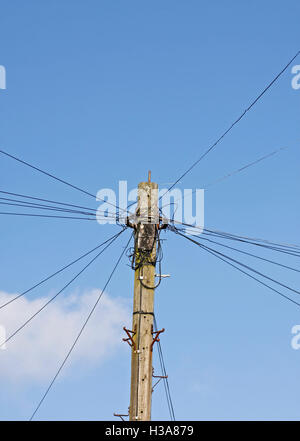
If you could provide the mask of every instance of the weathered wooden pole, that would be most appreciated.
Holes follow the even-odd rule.
[[[135,222],[130,224],[134,229],[135,240],[134,251],[134,288],[133,311],[132,330],[130,331],[132,348],[131,359],[131,382],[129,416],[129,421],[149,421],[151,417],[152,379],[152,354],[154,338],[153,331],[154,307],[155,273],[158,231],[159,226],[158,205],[158,185],[151,182],[151,176],[149,172],[148,182],[141,182],[138,187],[138,201]]]

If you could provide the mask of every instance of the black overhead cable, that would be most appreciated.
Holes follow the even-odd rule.
[[[13,338],[16,334],[20,331],[30,322],[43,310],[51,303],[74,281],[107,249],[125,230],[124,228],[122,231],[118,233],[115,237],[111,238],[109,243],[94,257],[89,261],[87,265],[84,266],[82,270],[75,275],[63,288],[52,297],[38,310],[28,319],[7,338],[4,342],[0,344],[0,348]]]
[[[50,218],[54,218],[58,219],[59,218],[63,219],[67,219],[86,220],[95,221],[98,219],[95,217],[91,218],[87,217],[79,217],[69,216],[49,215],[36,214],[26,213],[6,212],[0,212],[0,215],[9,215],[20,216],[35,217]]]
[[[22,194],[15,193],[4,191],[0,191],[0,193],[8,195],[15,196],[27,199],[29,199],[37,201],[45,202],[58,205],[62,205],[61,209],[64,210],[69,210],[65,207],[77,208],[81,209],[86,210],[88,210],[88,212],[95,212],[95,214],[99,215],[99,213],[107,213],[107,215],[116,216],[115,214],[106,210],[104,211],[99,211],[99,209],[67,203],[60,202],[47,199],[39,198]],[[20,202],[32,205],[36,205],[40,206],[51,207],[53,206],[52,205],[45,205],[32,202],[28,201],[20,201]],[[5,198],[0,198],[0,199],[7,200],[12,200],[13,202],[13,199]],[[79,211],[77,212],[86,214],[88,213]],[[53,207],[55,207],[58,211],[59,207],[55,206],[54,205]],[[94,215],[94,213],[89,213],[89,214]],[[74,212],[78,211],[74,210]]]
[[[102,218],[113,219],[117,219],[116,215],[112,214],[106,211],[96,211],[98,213],[81,211],[62,207],[49,206],[40,204],[36,204],[20,200],[21,204],[13,202],[2,202],[1,199],[4,200],[13,201],[12,199],[0,198],[0,205],[6,205],[27,208],[41,210],[52,211],[62,213],[76,214],[80,214],[84,216],[95,216],[97,219]]]
[[[0,154],[1,153],[25,165],[49,177],[53,178],[53,179],[65,184],[66,185],[81,192],[94,198],[96,198],[96,196],[92,194],[87,191],[80,188],[64,180],[59,178],[52,174],[45,171],[40,168],[33,165],[2,150],[0,150]]]
[[[47,199],[30,196],[27,195],[10,192],[5,191],[1,190],[0,193],[13,196],[21,197],[26,199],[30,199],[54,204],[67,206],[69,207],[78,208],[91,211],[97,211],[97,209],[84,206],[75,205],[73,204],[60,202]]]
[[[284,284],[272,278],[245,264],[235,259],[216,250],[206,246],[195,240],[183,234],[179,231],[176,232],[176,233],[186,238],[197,245],[203,247],[204,245],[206,249],[210,250],[219,255],[220,255],[229,260],[236,263],[241,266],[273,282],[295,293],[300,295],[300,291],[299,291]]]
[[[262,161],[271,157],[280,151],[285,149],[288,147],[282,147],[278,149],[257,159],[257,160],[251,162],[227,174],[222,177],[218,178],[214,181],[208,184],[203,186],[203,189],[206,190],[210,187],[228,178],[245,170],[246,169],[251,167],[257,164]],[[195,194],[197,190],[193,190],[187,195],[185,195],[185,198],[189,197]],[[165,207],[170,205],[174,205],[177,201],[176,199],[175,201],[168,204],[162,206],[161,209]],[[133,202],[127,206],[127,210],[128,209],[135,204],[136,204],[136,201]],[[166,191],[163,196],[168,193]]]
[[[280,151],[287,148],[287,147],[283,147],[261,157],[256,160],[241,167],[227,174],[222,177],[218,178],[214,181],[208,184],[203,186],[203,190],[207,190],[207,188],[212,186],[232,176],[241,172],[250,167],[255,165],[260,162],[274,155]],[[174,201],[164,205],[161,208],[161,210],[167,206],[176,204],[176,202],[180,199],[178,199]],[[193,190],[187,195],[185,195],[185,198],[190,197],[195,194],[198,190]],[[135,204],[136,204],[136,201],[128,205],[127,208],[128,209]],[[162,197],[166,194],[168,193],[166,191]]]
[[[194,225],[178,221],[167,219],[164,218],[166,222],[175,224],[179,224],[194,229],[195,231],[200,230],[202,234],[217,237],[221,237],[225,239],[235,240],[247,243],[254,245],[261,246],[279,251],[286,252],[284,251],[291,250],[296,253],[300,253],[300,245],[294,244],[289,244],[277,243],[264,239],[258,238],[254,238],[243,236],[239,236],[234,234],[205,228],[201,228]],[[271,245],[275,245],[274,247]],[[260,242],[262,243],[255,243]]]
[[[222,177],[218,178],[210,183],[203,186],[203,190],[207,190],[210,187],[221,182],[226,179],[243,171],[246,169],[251,167],[257,164],[262,161],[271,157],[280,151],[285,149],[288,147],[283,147],[261,157],[256,160],[241,167],[229,173],[228,173]],[[194,190],[184,197],[189,197],[196,193],[197,190]],[[161,207],[163,208],[169,204],[165,205]]]
[[[228,235],[220,235],[213,233],[203,232],[202,234],[207,236],[216,237],[224,239],[231,240],[243,243],[250,245],[256,246],[269,250],[275,251],[289,255],[295,256],[296,257],[300,257],[299,251],[293,249],[293,248],[288,249],[290,248],[279,246],[275,246],[269,245],[265,243],[258,243],[254,241],[250,240],[246,240],[241,238],[235,237]]]
[[[213,237],[216,237],[224,239],[231,240],[259,247],[265,249],[270,250],[297,257],[300,257],[300,251],[296,250],[292,247],[289,248],[284,246],[284,247],[280,245],[276,246],[269,245],[266,243],[258,243],[254,241],[250,240],[247,240],[229,235],[222,235],[213,233],[203,232],[202,234]]]
[[[239,249],[234,247],[229,246],[219,242],[206,238],[199,236],[193,235],[191,236],[197,237],[201,240],[209,241],[210,242],[226,248],[230,249],[249,256],[254,257],[263,261],[265,261],[284,268],[300,273],[300,270],[274,261],[248,252]]]
[[[171,225],[178,224],[186,226],[193,229],[194,232],[200,234],[224,239],[235,240],[255,245],[262,246],[270,247],[272,249],[286,251],[290,250],[296,253],[300,253],[299,245],[290,245],[279,243],[271,242],[263,239],[251,238],[246,238],[242,236],[232,235],[234,234],[221,232],[220,231],[197,227],[197,226],[177,221],[173,221],[163,218],[167,222]],[[187,229],[175,227],[178,229],[183,231]],[[275,246],[271,245],[274,244]]]
[[[249,240],[241,239],[235,236],[235,237],[229,235],[213,233],[207,232],[211,230],[202,229],[204,230],[201,232],[201,236],[217,237],[218,238],[237,241],[238,242],[244,243],[248,245],[257,246],[263,249],[279,252],[288,255],[300,258],[300,251],[294,250],[292,246],[291,250],[293,251],[287,251],[290,249],[285,246],[284,248],[276,247],[269,245],[265,243],[257,243],[253,241]],[[179,231],[186,232],[185,229],[179,228],[172,226],[169,228],[171,229],[173,228]],[[190,235],[194,235],[190,232],[189,233]],[[196,235],[194,236],[198,237],[200,236]],[[293,269],[290,266],[289,269]],[[189,226],[192,227],[192,225]]]
[[[300,303],[294,300],[267,284],[248,273],[237,266],[231,263],[217,254],[213,251],[202,245],[201,248],[223,261],[249,277],[278,294],[282,297],[300,307]]]
[[[160,340],[158,340],[158,351],[160,364],[164,382],[164,386],[166,395],[167,403],[170,415],[171,420],[175,422],[175,417],[174,408],[171,396],[168,379],[167,373],[164,361],[161,344]],[[154,331],[157,332],[158,330],[155,314],[154,316]]]
[[[79,261],[93,252],[100,248],[108,242],[117,237],[120,233],[116,234],[89,251],[85,253],[78,258],[74,260],[60,269],[49,276],[43,279],[30,288],[18,295],[13,298],[0,306],[0,310],[1,309],[6,306],[13,302],[19,298],[25,295],[41,285],[52,278]]]
[[[204,229],[201,234],[201,238],[203,236],[207,236],[211,237],[216,238],[231,240],[247,244],[247,245],[251,245],[260,247],[264,249],[280,252],[285,254],[290,255],[297,257],[300,257],[300,251],[297,250],[293,248],[292,247],[290,252],[289,248],[283,247],[285,248],[276,247],[269,245],[265,243],[259,243],[253,242],[255,241],[241,239],[237,237],[232,237],[231,235],[219,234],[208,232],[209,230]],[[170,228],[175,228],[179,231],[185,232],[186,230],[182,228],[178,228],[173,226]],[[196,237],[200,237],[196,233],[195,235],[190,232],[188,233]]]
[[[94,198],[97,200],[100,200],[107,203],[109,205],[111,205],[119,210],[121,208],[116,205],[102,199],[97,198],[97,196],[91,193],[60,178],[52,174],[45,171],[40,168],[33,165],[17,157],[12,155],[9,153],[2,150],[0,150],[0,154],[1,153],[37,171],[51,178],[68,186]],[[126,211],[126,210],[121,209],[121,210]]]
[[[203,228],[199,228],[193,225],[177,221],[173,221],[173,223],[184,225],[194,229],[193,231],[197,232],[197,230],[201,230],[201,235],[215,237],[223,239],[232,240],[250,245],[256,246],[260,247],[264,249],[270,250],[297,257],[300,257],[300,253],[299,246],[297,245],[277,244],[277,246],[268,245],[274,242],[261,239],[255,239],[249,238],[249,240],[243,239],[241,235],[240,237],[229,233],[224,233]],[[175,228],[179,231],[186,231],[185,229],[172,226],[172,221],[165,218],[163,219],[170,224],[171,228]],[[254,241],[260,241],[263,243],[258,243]],[[190,230],[189,234],[193,235]]]
[[[278,149],[257,159],[257,160],[251,162],[229,173],[204,186],[204,189],[207,190],[207,188],[212,186],[222,181],[251,167],[266,159],[267,159],[273,156],[277,153],[287,148],[288,147],[282,147]]]
[[[30,418],[30,422],[33,419],[43,402],[48,394],[54,383],[72,352],[83,332],[85,328],[96,308],[102,296],[110,281],[120,262],[129,244],[133,234],[131,234],[129,239],[117,261],[109,277],[97,299],[95,303],[91,309],[76,338],[64,359],[45,392],[34,411]]]
[[[225,235],[229,236],[233,238],[238,238],[250,240],[258,242],[262,242],[268,244],[278,246],[285,248],[294,249],[300,250],[300,245],[296,244],[277,243],[269,240],[258,238],[253,238],[245,236],[233,234],[234,233],[228,233],[216,230],[204,229],[207,231],[214,234],[218,234]]]
[[[205,156],[217,146],[220,142],[240,121],[263,96],[279,78],[288,68],[297,57],[300,53],[299,50],[293,57],[285,66],[275,77],[265,88],[243,112],[229,127],[196,161],[172,184],[164,194],[168,192],[182,179],[202,160]],[[165,195],[163,195],[158,199],[160,199]]]
[[[287,285],[277,280],[270,277],[247,265],[242,263],[231,257],[216,250],[206,246],[206,248],[222,256],[231,261],[236,263],[241,266],[261,276],[262,277],[267,279],[285,288],[290,291],[300,295],[300,291],[290,287]]]
[[[198,243],[192,239],[185,235],[179,232],[176,233],[178,234],[194,243],[198,246],[216,257],[249,277],[268,288],[282,297],[300,307],[300,303],[299,303],[291,298],[272,287],[264,282],[245,271],[230,262],[225,258],[221,257],[220,253],[202,244]]]
[[[95,216],[97,214],[93,212],[86,212],[72,209],[68,209],[63,207],[58,207],[46,205],[30,203],[25,201],[16,200],[3,198],[0,198],[0,203],[1,205],[5,205],[21,207],[36,209],[41,210],[53,211],[57,211],[63,213],[69,213],[87,215],[91,216]],[[5,202],[2,200],[11,201],[9,202]]]
[[[64,207],[58,207],[54,206],[35,203],[19,200],[8,198],[0,198],[0,205],[6,205],[10,206],[27,208],[32,209],[39,210],[43,211],[43,210],[61,213],[77,214],[85,216],[92,216],[95,220],[102,219],[114,219],[117,221],[118,217],[114,214],[109,213],[111,212],[97,210],[97,212],[91,212],[81,211]],[[15,215],[29,215],[29,213],[27,214],[20,213],[16,213]],[[13,214],[15,213],[2,212],[1,214]],[[2,202],[5,200],[11,202]]]

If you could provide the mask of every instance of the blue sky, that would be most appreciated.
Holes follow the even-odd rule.
[[[0,90],[0,147],[93,193],[104,187],[117,189],[119,180],[127,180],[130,189],[146,178],[148,169],[152,170],[152,179],[160,185],[173,181],[201,155],[205,150],[251,102],[299,49],[299,1],[256,1],[163,1],[31,1],[0,2],[0,65],[6,66],[7,90]],[[163,271],[172,274],[156,292],[156,312],[159,326],[167,328],[161,340],[177,419],[300,419],[299,392],[300,351],[291,350],[291,328],[300,321],[298,309],[172,233],[165,233]],[[209,189],[205,197],[205,227],[283,242],[299,243],[299,118],[300,90],[292,89],[290,68],[240,124],[180,183],[179,188],[199,188],[219,177],[280,147],[288,148],[262,163]],[[1,292],[19,293],[118,231],[116,226],[103,226],[81,221],[22,218],[1,216]],[[129,402],[130,351],[113,336],[112,346],[108,332],[105,342],[95,340],[95,353],[103,343],[107,354],[85,363],[84,358],[66,368],[37,415],[37,419],[112,419],[115,411],[126,412]],[[45,374],[19,379],[17,373],[26,364],[19,356],[11,378],[1,375],[1,419],[28,419],[62,358],[59,352],[49,372],[44,363]],[[0,157],[0,187],[5,190],[95,207],[96,201],[18,164],[8,158]],[[127,232],[64,295],[83,297],[85,292],[102,288],[128,236]],[[125,258],[106,292],[123,319],[130,311],[133,288],[133,274]],[[28,297],[37,300],[60,288],[75,272],[71,269]],[[159,386],[153,396],[153,419],[169,419],[163,387]],[[270,274],[297,287],[300,281],[294,274],[245,259]],[[100,304],[92,330],[101,332]],[[14,317],[18,307],[15,301],[8,312]],[[159,369],[155,353],[154,365]]]

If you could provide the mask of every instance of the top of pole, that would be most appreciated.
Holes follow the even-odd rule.
[[[148,183],[151,183],[151,172],[149,169],[148,174]]]

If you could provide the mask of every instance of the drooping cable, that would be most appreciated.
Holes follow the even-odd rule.
[[[182,179],[203,159],[208,155],[208,153],[212,151],[223,139],[243,118],[255,105],[281,76],[288,68],[298,56],[300,52],[299,50],[288,62],[283,68],[272,80],[254,100],[243,112],[229,127],[197,160],[183,173],[181,175],[168,189],[164,194],[168,192]],[[159,198],[161,199],[164,195]]]
[[[61,202],[56,201],[43,198],[40,198],[32,196],[17,193],[9,192],[1,190],[0,193],[12,196],[21,197],[27,199],[50,203],[52,204],[61,205],[69,207],[78,208],[91,211],[97,211],[97,209],[84,206],[81,206],[73,204]]]
[[[55,211],[63,213],[72,213],[91,216],[96,216],[96,212],[89,212],[72,209],[63,207],[60,207],[42,204],[33,203],[20,200],[16,200],[8,198],[0,198],[0,205],[4,205],[20,207],[33,209],[40,210]]]
[[[124,228],[123,230],[113,237],[105,247],[83,267],[83,269],[78,272],[66,285],[53,296],[40,308],[31,316],[18,328],[2,343],[0,344],[0,348],[6,344],[9,341],[17,334],[28,324],[39,314],[51,303],[68,287],[99,257],[125,230]]]
[[[246,271],[240,268],[236,265],[230,262],[227,258],[222,257],[222,253],[220,253],[200,243],[181,233],[174,230],[171,230],[188,240],[194,243],[202,249],[208,252],[226,263],[259,283],[276,293],[287,300],[297,305],[298,306],[300,306],[300,303],[299,303],[281,292],[252,275]]]
[[[205,228],[201,228],[197,226],[180,221],[167,219],[164,217],[165,222],[175,226],[174,224],[179,224],[194,230],[195,232],[200,231],[204,235],[212,236],[226,239],[235,240],[253,245],[260,246],[273,250],[284,252],[288,254],[294,255],[298,257],[300,254],[300,245],[295,244],[277,243],[269,240],[258,238],[253,238],[245,236],[228,233],[216,230],[209,229]]]
[[[300,295],[300,291],[296,290],[297,289],[292,288],[285,284],[260,272],[257,270],[229,256],[209,247],[205,246],[205,248],[210,250],[217,254],[222,256],[227,259],[257,274],[262,277],[267,279],[273,282],[274,283],[279,285],[290,291]],[[204,245],[197,241],[177,231],[177,234],[181,235],[191,241],[200,246],[204,246]]]
[[[72,212],[74,208],[81,209],[85,211],[74,210],[74,212],[87,215],[87,214],[92,215],[99,215],[104,213],[108,216],[116,218],[116,214],[112,212],[106,210],[104,211],[94,208],[78,205],[62,202],[32,196],[16,193],[1,190],[0,194],[4,194],[8,196],[14,196],[25,199],[24,201],[17,199],[19,200],[14,199],[1,197],[0,200],[3,200],[19,202],[33,206],[47,207],[51,208],[52,207],[58,210],[59,209],[58,205],[60,205],[62,210],[64,210]],[[40,202],[46,202],[49,204],[56,204],[54,205],[48,205],[37,203]],[[31,202],[33,201],[39,201],[37,202]],[[30,199],[30,201],[27,200]]]
[[[69,216],[53,215],[49,215],[35,214],[27,213],[7,212],[0,212],[0,215],[17,216],[31,217],[44,218],[64,219],[83,220],[95,221],[98,219],[95,217],[92,218],[88,217],[81,217]]]
[[[279,295],[294,304],[300,307],[300,303],[299,303],[291,298],[272,287],[259,279],[253,276],[249,273],[243,270],[237,266],[233,264],[227,260],[223,258],[213,251],[207,247],[206,246],[202,246],[203,249],[229,265],[234,268],[251,278],[266,287]]]
[[[205,237],[197,236],[192,234],[193,237],[197,237],[200,240],[208,241],[209,242],[238,252],[258,259],[267,262],[281,267],[287,269],[300,273],[300,270],[296,268],[286,265],[280,263],[272,260],[270,259],[264,258],[255,254],[244,251],[234,247],[229,246],[219,242],[209,239]],[[177,229],[178,231],[182,231],[183,230]]]
[[[219,178],[207,184],[202,187],[203,190],[207,191],[208,188],[221,182],[257,164],[264,160],[265,160],[273,156],[277,153],[285,149],[286,149],[286,147],[282,147],[253,161]],[[196,194],[197,190],[194,190],[189,193],[184,195],[185,199],[192,196]],[[181,199],[178,199],[171,203],[171,205],[172,205]],[[166,204],[161,207],[162,209],[169,205],[170,204]],[[126,207],[129,208],[130,206]]]
[[[30,418],[30,422],[34,418],[37,412],[46,398],[54,383],[60,373],[75,347],[83,332],[90,319],[94,312],[103,294],[109,283],[119,264],[127,248],[132,237],[132,234],[117,261],[109,277],[97,299],[90,311],[84,323],[64,359],[60,365],[59,368],[50,383]]]
[[[173,402],[171,396],[167,373],[164,360],[161,344],[160,340],[156,343],[158,343],[158,351],[160,364],[164,382],[164,386],[166,395],[167,403],[170,415],[171,420],[175,422],[175,416]],[[158,330],[157,323],[155,315],[154,316],[154,331],[157,332]]]
[[[10,304],[21,297],[22,297],[49,280],[62,272],[84,258],[103,246],[104,245],[109,242],[114,238],[118,238],[116,237],[120,234],[118,233],[117,233],[97,246],[90,250],[71,262],[55,272],[38,282],[30,288],[21,293],[10,300],[1,305],[0,304],[0,309],[1,309]]]
[[[76,190],[82,193],[92,197],[95,199],[101,200],[109,205],[113,206],[119,210],[125,211],[127,210],[122,209],[116,205],[102,199],[97,198],[97,196],[83,189],[64,180],[50,173],[45,171],[40,168],[29,163],[9,153],[3,150],[0,150],[0,153],[7,156],[8,157],[15,160],[20,163],[29,167],[47,176]]]

